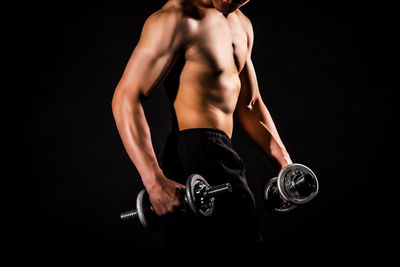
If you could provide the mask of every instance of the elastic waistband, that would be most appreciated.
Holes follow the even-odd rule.
[[[218,137],[226,139],[230,142],[231,142],[231,140],[229,136],[223,131],[219,129],[213,128],[189,128],[191,129],[186,129],[177,131],[178,136],[179,135],[194,134],[198,134],[206,136],[211,136]]]

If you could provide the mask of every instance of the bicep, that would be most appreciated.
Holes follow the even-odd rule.
[[[242,108],[251,109],[257,102],[261,100],[256,74],[251,58],[249,57],[246,61],[245,65],[239,76],[241,83],[241,88],[238,101],[238,109]]]
[[[251,57],[254,41],[254,33],[252,25],[250,20],[245,16],[246,25],[248,40],[248,51],[245,64],[242,70],[239,75],[241,83],[241,88],[238,101],[238,108],[246,110],[250,109],[251,110],[256,103],[261,99],[255,69]]]
[[[174,61],[175,54],[171,51],[161,55],[158,51],[144,50],[136,48],[128,62],[118,86],[124,88],[135,91],[139,94],[147,97],[158,87],[168,72]]]

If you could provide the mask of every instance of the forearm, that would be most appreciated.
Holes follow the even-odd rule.
[[[292,163],[290,156],[285,147],[278,133],[277,129],[269,112],[260,97],[253,105],[249,107],[239,106],[237,114],[240,123],[245,131],[255,143],[259,147],[274,161],[282,167]]]
[[[153,147],[151,139],[151,134],[139,96],[126,94],[117,89],[112,102],[113,115],[121,138],[127,153],[137,169],[142,179],[143,183],[146,187],[150,186],[154,181],[155,177],[162,172],[159,166]]]

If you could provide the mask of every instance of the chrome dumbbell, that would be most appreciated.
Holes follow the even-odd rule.
[[[187,178],[185,195],[183,196],[184,202],[187,208],[196,215],[208,217],[211,216],[214,210],[215,200],[215,196],[220,194],[233,192],[231,184],[227,183],[215,186],[210,186],[206,180],[200,174],[192,174]],[[141,190],[136,199],[136,210],[132,210],[122,213],[120,216],[122,220],[133,220],[138,218],[143,227],[148,228],[154,228],[160,225],[161,223],[160,217],[155,213],[148,196],[147,192],[143,189]]]
[[[286,166],[279,172],[278,176],[271,179],[266,183],[264,191],[264,199],[266,200],[267,206],[276,212],[283,213],[288,212],[294,209],[298,206],[305,204],[312,200],[318,193],[319,188],[319,184],[316,176],[311,169],[302,164],[294,163]]]

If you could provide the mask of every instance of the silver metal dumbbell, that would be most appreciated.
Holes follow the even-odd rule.
[[[306,204],[314,198],[318,194],[319,184],[316,176],[311,169],[304,165],[296,163],[285,166],[279,173],[278,176],[271,179],[266,183],[264,191],[264,198],[268,206],[274,211],[280,213],[285,213],[294,209],[298,206]]]
[[[186,190],[183,197],[185,204],[189,209],[192,212],[196,215],[208,217],[211,216],[214,210],[214,206],[215,196],[220,194],[233,192],[231,184],[227,183],[215,186],[210,186],[206,180],[200,174],[192,174],[187,178],[186,185]],[[160,216],[159,218],[151,205],[147,192],[143,189],[141,190],[136,199],[136,210],[133,210],[125,212],[120,215],[121,219],[126,220],[133,220],[138,218],[143,227],[148,228],[155,228],[161,224]]]

